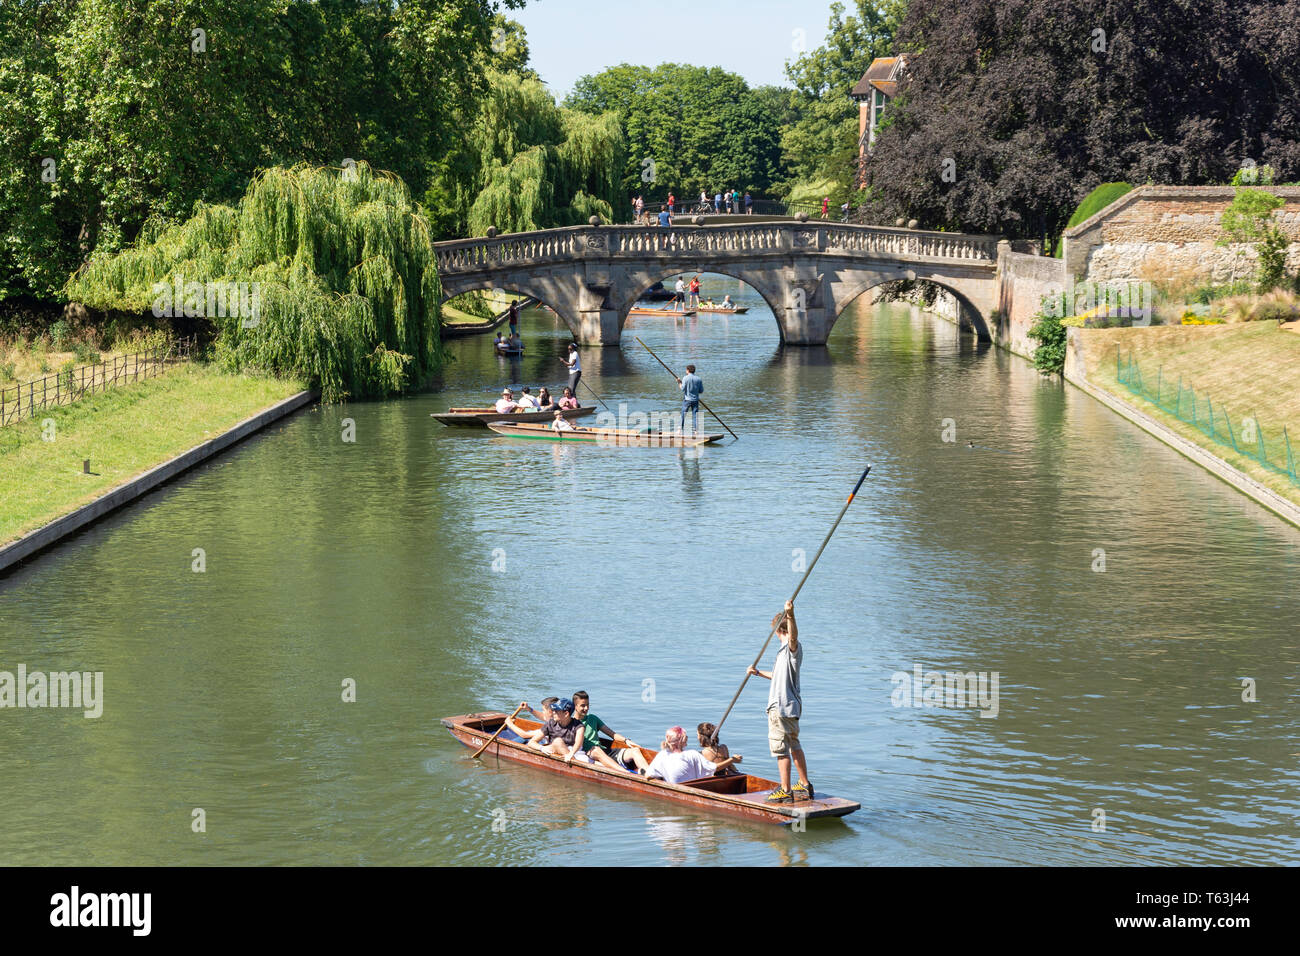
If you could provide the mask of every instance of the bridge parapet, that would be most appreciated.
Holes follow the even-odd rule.
[[[483,238],[436,243],[437,271],[444,277],[568,261],[660,258],[711,261],[817,254],[896,258],[990,266],[996,266],[998,236],[979,236],[863,225],[771,221],[707,226],[675,226],[668,228],[623,225],[570,227]]]

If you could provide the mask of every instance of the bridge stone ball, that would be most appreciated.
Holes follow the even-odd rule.
[[[703,215],[696,215],[693,220],[696,225],[700,226],[704,225],[705,219]]]
[[[797,214],[796,218],[799,222],[804,223],[808,222],[809,216],[806,211],[802,211]]]
[[[589,218],[589,224],[594,227],[601,225],[601,221],[600,216],[594,215]]]
[[[904,227],[906,222],[905,218],[899,217],[901,218],[896,219],[895,225],[900,228]]]
[[[918,220],[914,219],[910,219],[907,224],[907,228],[911,230],[915,230],[918,228],[919,224]]]
[[[486,232],[487,238],[494,238],[497,234],[497,230],[495,226],[489,226]]]

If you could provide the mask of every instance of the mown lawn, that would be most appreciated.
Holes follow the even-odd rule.
[[[1083,334],[1088,381],[1137,406],[1175,431],[1299,505],[1300,489],[1285,476],[1264,467],[1139,396],[1117,381],[1116,349],[1126,358],[1131,354],[1140,367],[1144,386],[1154,392],[1158,369],[1164,404],[1174,404],[1179,384],[1195,389],[1203,413],[1207,398],[1213,401],[1216,416],[1225,410],[1240,443],[1251,417],[1263,435],[1268,459],[1285,467],[1286,457],[1282,436],[1286,425],[1293,453],[1300,459],[1300,335],[1280,330],[1274,321],[1217,326],[1185,326],[1089,330]],[[1183,404],[1184,415],[1190,415],[1190,404]]]
[[[304,389],[301,383],[267,377],[224,374],[207,365],[185,364],[169,370],[157,378],[125,385],[81,399],[71,405],[38,411],[35,418],[0,428],[0,546],[76,509],[115,487],[213,437],[246,418]],[[53,422],[53,441],[44,440],[47,419]],[[83,460],[89,458],[91,475],[83,474]]]

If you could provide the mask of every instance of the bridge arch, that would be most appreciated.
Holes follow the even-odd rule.
[[[778,333],[784,339],[784,331],[779,321],[785,292],[772,282],[765,273],[748,270],[741,266],[732,264],[699,269],[675,270],[657,276],[654,271],[647,270],[644,276],[655,276],[637,288],[638,279],[633,278],[628,287],[631,292],[619,300],[619,333],[626,325],[630,310],[649,288],[657,282],[667,283],[668,278],[686,273],[698,272],[726,276],[742,282],[755,291],[770,309],[778,327]]]
[[[928,283],[949,294],[955,299],[958,308],[957,323],[962,330],[973,332],[980,341],[993,341],[989,325],[977,304],[973,302],[960,283],[943,278],[916,274],[912,272],[902,275],[883,276],[864,272],[851,275],[839,284],[833,293],[834,313],[830,324],[832,328],[846,309],[863,295],[888,283],[905,279],[920,283]]]

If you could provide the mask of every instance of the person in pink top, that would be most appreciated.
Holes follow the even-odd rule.
[[[577,409],[579,405],[571,389],[565,386],[561,399],[558,404],[558,408],[566,410]]]
[[[503,390],[502,396],[495,404],[496,411],[501,414],[508,414],[515,411],[519,408],[513,399],[513,394],[511,389],[508,388]]]

